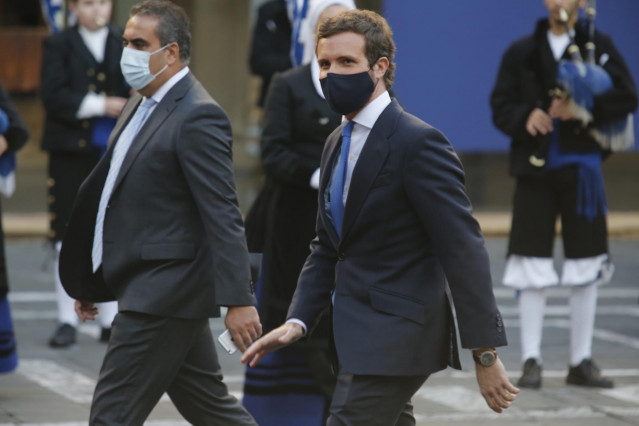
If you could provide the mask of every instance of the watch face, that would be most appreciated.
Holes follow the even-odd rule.
[[[479,359],[481,364],[485,366],[489,366],[493,365],[496,359],[495,354],[491,351],[485,351],[480,355]]]

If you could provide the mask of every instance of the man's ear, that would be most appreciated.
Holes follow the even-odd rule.
[[[374,73],[377,78],[383,78],[383,77],[388,69],[389,65],[389,60],[385,57],[380,57],[374,65],[373,68]]]
[[[168,53],[167,63],[170,65],[180,60],[180,54],[179,45],[175,42],[169,44],[169,45],[166,49]]]

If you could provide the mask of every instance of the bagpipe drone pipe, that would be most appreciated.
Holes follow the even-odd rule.
[[[572,59],[559,61],[557,77],[557,82],[574,103],[578,116],[584,117],[584,121],[592,121],[591,111],[594,107],[595,97],[609,91],[613,86],[612,79],[603,67],[595,62],[595,32],[596,0],[589,0],[587,3],[586,12],[589,40],[586,44],[586,61],[582,59],[579,48],[575,43],[572,34],[568,50]],[[628,114],[627,117],[610,122],[593,125],[588,130],[592,138],[605,150],[616,152],[628,150],[634,146],[634,135],[632,114]],[[568,19],[567,14],[562,9],[562,19],[567,25]]]

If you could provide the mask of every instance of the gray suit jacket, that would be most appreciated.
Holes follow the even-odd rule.
[[[488,259],[480,229],[471,212],[471,205],[465,193],[463,168],[450,143],[440,132],[403,110],[394,100],[381,114],[371,131],[354,170],[344,213],[341,237],[337,235],[331,217],[327,196],[330,179],[341,142],[341,125],[328,137],[321,163],[321,177],[316,239],[311,243],[311,253],[302,271],[288,315],[311,325],[331,301],[331,291],[335,291],[333,314],[334,338],[340,365],[349,373],[369,375],[426,375],[445,368],[449,365],[459,368],[455,327],[446,289],[448,282],[455,307],[462,345],[467,348],[503,346],[507,343],[502,319],[494,299]]]
[[[109,150],[80,188],[62,246],[60,261],[60,277],[67,292],[76,299],[92,301],[118,300],[120,310],[140,312],[163,316],[186,318],[219,316],[219,306],[251,305],[255,303],[241,215],[238,206],[233,174],[231,145],[232,140],[230,123],[225,113],[190,73],[177,83],[160,102],[140,130],[127,155],[115,183],[104,220],[103,263],[95,275],[91,271],[91,251],[97,208],[113,151],[113,145],[141,102],[141,95],[133,96],[126,105],[111,136]]]

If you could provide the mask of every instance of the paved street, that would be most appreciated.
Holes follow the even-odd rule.
[[[567,386],[564,381],[567,370],[569,327],[566,290],[557,289],[550,294],[544,330],[544,386],[540,391],[523,390],[513,407],[501,416],[492,413],[486,406],[477,389],[471,357],[467,350],[462,352],[463,372],[448,370],[432,376],[414,399],[419,425],[466,425],[489,424],[510,425],[595,426],[639,425],[639,253],[639,239],[613,239],[611,243],[611,251],[617,270],[613,283],[600,289],[594,346],[595,358],[605,373],[615,379],[616,387],[610,390],[595,390]],[[0,376],[0,425],[59,426],[86,425],[91,397],[105,345],[97,342],[98,326],[93,324],[81,326],[78,345],[68,350],[52,350],[46,343],[55,326],[56,311],[51,268],[48,262],[49,253],[41,239],[14,239],[7,242],[11,288],[10,297],[18,342],[20,366],[17,372]],[[500,349],[500,355],[514,382],[520,375],[519,344],[519,321],[513,292],[498,284],[503,270],[506,242],[505,238],[489,238],[487,242],[492,261],[496,295],[504,318],[510,341],[510,347]],[[232,392],[241,397],[244,368],[239,362],[239,355],[220,354],[226,380]],[[161,426],[186,425],[166,396],[156,408],[147,424]],[[216,336],[224,329],[221,319],[210,322]]]

